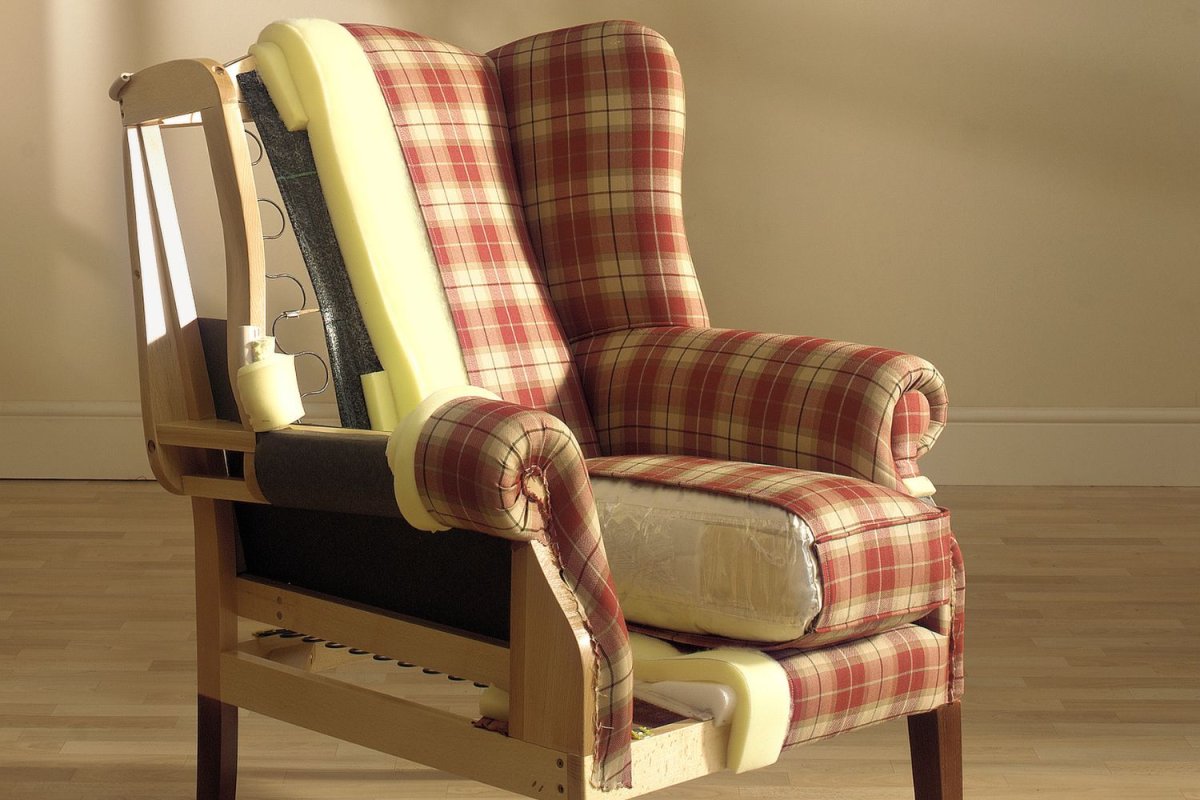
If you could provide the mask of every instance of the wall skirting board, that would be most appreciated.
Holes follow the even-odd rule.
[[[133,402],[85,402],[20,401],[0,403],[0,478],[152,479],[145,453],[139,403]]]
[[[923,472],[939,485],[1081,485],[1200,486],[1200,408],[957,408],[951,405],[949,424],[930,453],[921,462]]]
[[[153,479],[145,453],[140,405],[136,402],[102,402],[0,401],[0,478],[103,479]],[[316,424],[337,424],[336,405],[332,402],[316,402],[311,405],[308,420]]]
[[[922,462],[923,471],[938,485],[1137,485],[1200,486],[1200,408],[951,408],[950,424],[936,446]],[[150,475],[143,448],[139,405],[132,402],[0,402],[0,478],[148,479]],[[319,424],[336,424],[336,407],[330,402],[312,402],[307,420]]]

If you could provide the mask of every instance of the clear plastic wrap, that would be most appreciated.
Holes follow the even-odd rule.
[[[771,505],[714,493],[621,479],[595,477],[592,483],[605,547],[624,614],[631,621],[677,631],[710,634],[761,642],[778,642],[800,637],[822,607],[821,585],[811,529],[797,516]]]

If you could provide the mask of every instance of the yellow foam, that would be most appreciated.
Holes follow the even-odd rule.
[[[394,397],[385,372],[379,371],[361,375],[360,380],[368,413],[373,430],[390,431],[396,427],[398,421]]]
[[[792,705],[790,690],[786,673],[776,660],[757,650],[726,648],[682,654],[669,643],[632,632],[630,638],[634,656],[634,675],[638,681],[700,681],[723,684],[732,688],[737,697],[730,728],[730,737],[727,755],[727,767],[735,772],[743,772],[772,764],[778,759],[786,737]]]
[[[443,388],[432,393],[402,418],[389,439],[386,451],[388,462],[393,475],[397,504],[404,518],[416,529],[430,531],[443,531],[449,528],[434,519],[426,509],[417,486],[415,471],[415,454],[420,433],[434,412],[444,404],[460,397],[478,397],[495,400],[499,397],[489,390],[464,384],[460,386]]]
[[[669,643],[637,633],[630,633],[630,640],[634,657],[634,675],[638,682],[678,681],[715,683],[730,686],[737,698],[731,721],[726,763],[728,769],[739,773],[776,763],[786,738],[792,706],[791,694],[786,673],[776,660],[757,650],[726,648],[683,654]],[[480,698],[480,712],[482,716],[503,720],[509,719],[510,694],[503,687],[490,687]]]
[[[426,397],[442,388],[467,384],[463,358],[420,207],[385,103],[368,60],[357,40],[342,26],[326,20],[302,19],[272,23],[250,50],[257,60],[261,77],[289,130],[307,129],[330,216],[366,326],[385,373],[395,403],[395,419],[402,419]]]

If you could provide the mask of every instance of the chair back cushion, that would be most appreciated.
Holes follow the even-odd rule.
[[[491,51],[504,99],[532,245],[545,268],[551,293],[571,342],[605,332],[650,326],[707,326],[709,321],[685,237],[681,201],[681,174],[684,138],[684,95],[679,65],[669,44],[656,32],[633,22],[609,21],[578,26],[532,36]]]

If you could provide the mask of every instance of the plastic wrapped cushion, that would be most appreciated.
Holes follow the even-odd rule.
[[[802,519],[775,506],[708,492],[595,476],[592,482],[605,547],[624,614],[632,622],[682,632],[710,634],[751,641],[779,642],[801,637],[822,607],[821,581],[810,528]]]

